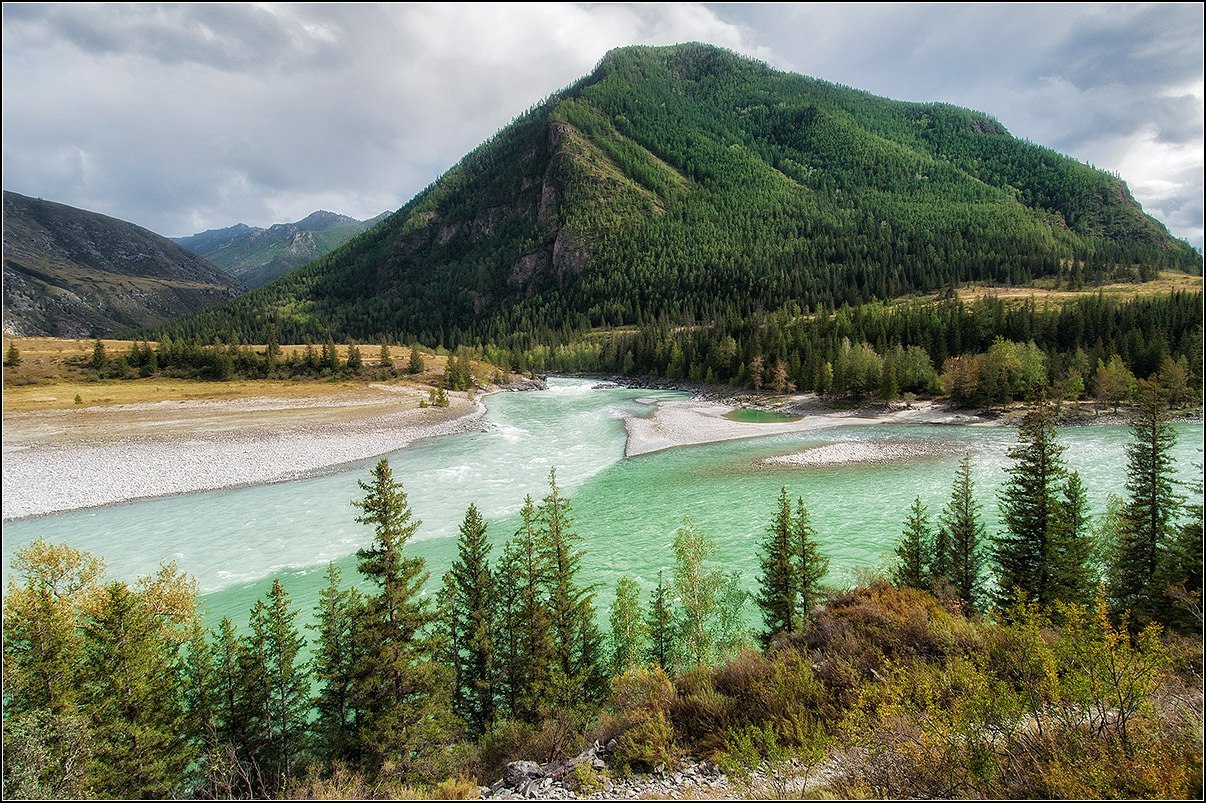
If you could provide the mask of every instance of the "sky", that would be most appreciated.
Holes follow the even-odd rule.
[[[490,4],[3,4],[3,188],[128,220],[164,235],[179,236],[240,223],[263,226],[300,219],[320,208],[364,219],[399,207],[520,112],[590,71],[608,49],[626,45],[706,41],[761,59],[773,66],[903,100],[948,102],[992,114],[1016,135],[1122,176],[1146,210],[1200,249],[1203,242],[1203,13],[1200,4]]]

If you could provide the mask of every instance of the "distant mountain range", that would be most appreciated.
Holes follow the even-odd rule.
[[[207,259],[233,275],[249,288],[259,287],[315,259],[324,256],[384,218],[386,213],[365,222],[320,209],[298,222],[273,225],[266,229],[241,224],[182,237],[169,238],[175,243]]]
[[[223,302],[243,292],[244,286],[221,269],[163,237],[131,223],[57,203],[4,191],[3,254],[3,298],[4,332],[19,336],[98,337],[137,327],[158,324]]]
[[[504,343],[514,346],[561,341],[596,327],[681,324],[884,299],[973,280],[1024,284],[1039,276],[1124,274],[1140,264],[1200,271],[1200,256],[1142,210],[1121,179],[1014,136],[990,115],[944,104],[902,102],[787,72],[709,45],[691,44],[668,47],[628,47],[609,52],[593,72],[519,117],[382,223],[338,250],[222,306],[162,328],[173,336],[265,338],[271,329],[284,341],[315,341],[327,337],[452,345],[464,341]]]

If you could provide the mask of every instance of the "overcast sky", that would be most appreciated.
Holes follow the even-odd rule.
[[[398,207],[518,113],[589,71],[609,48],[703,40],[754,56],[770,64],[898,99],[948,102],[990,113],[1014,134],[1122,175],[1146,210],[1199,248],[1203,241],[1203,15],[1199,4],[948,5],[769,4],[559,5],[23,4],[3,5],[3,188],[107,214],[173,237],[241,222],[262,226],[299,219],[319,208],[364,218]]]

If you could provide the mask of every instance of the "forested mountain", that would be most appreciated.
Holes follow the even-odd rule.
[[[388,213],[363,221],[320,209],[298,222],[271,225],[267,229],[240,224],[220,229],[215,229],[185,237],[170,238],[174,242],[218,265],[251,288],[258,287],[334,250],[385,217]]]
[[[214,265],[158,235],[127,222],[72,207],[5,191],[3,232],[4,331],[21,336],[97,337],[133,327],[157,324],[229,300],[244,289],[238,281]]]
[[[1022,284],[1035,277],[1063,274],[1071,281],[1171,267],[1199,271],[1200,256],[1142,211],[1121,179],[1011,135],[986,114],[946,105],[899,102],[776,69],[716,47],[690,44],[670,47],[629,47],[610,52],[591,74],[524,113],[377,227],[322,259],[229,304],[160,329],[173,337],[232,337],[263,343],[272,328],[283,340],[358,339],[450,345],[490,342],[514,348],[536,341],[562,341],[591,327],[687,323],[782,309],[855,304],[976,279]]]

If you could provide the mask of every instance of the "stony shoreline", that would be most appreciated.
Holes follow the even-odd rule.
[[[750,424],[725,417],[739,407],[735,404],[694,398],[687,400],[660,401],[650,417],[629,416],[624,419],[628,436],[625,455],[631,457],[676,447],[791,433],[811,432],[843,426],[903,423],[938,424],[997,425],[999,420],[980,415],[945,410],[930,402],[918,402],[913,407],[879,410],[835,410],[824,407],[813,394],[801,394],[769,409],[799,415],[799,420]]]
[[[336,471],[339,467],[399,450],[418,440],[477,429],[486,409],[480,398],[472,400],[462,393],[450,393],[449,408],[418,408],[419,391],[382,387],[369,396],[352,396],[321,400],[262,398],[172,404],[124,405],[114,408],[5,416],[2,513],[5,521],[154,497],[291,480]]]

